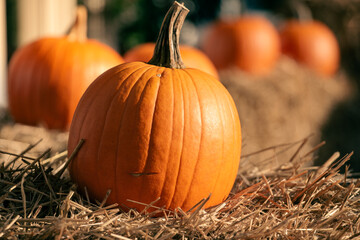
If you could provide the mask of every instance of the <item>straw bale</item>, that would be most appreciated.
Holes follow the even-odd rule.
[[[268,147],[278,145],[272,152],[267,151],[261,156],[257,155],[257,159],[249,158],[255,167],[267,168],[269,166],[262,161],[271,157],[273,161],[266,161],[271,165],[280,160],[272,157],[290,146],[283,146],[283,144],[297,141],[311,135],[315,135],[309,141],[305,143],[305,149],[310,149],[320,142],[321,138],[321,131],[322,127],[326,122],[333,109],[339,104],[354,95],[352,83],[348,79],[344,73],[340,72],[335,76],[331,78],[323,78],[305,67],[284,56],[279,61],[275,69],[269,75],[263,76],[255,76],[249,75],[235,68],[220,72],[221,80],[232,96],[239,112],[242,129],[243,139],[243,144],[242,155],[246,156],[252,153]],[[282,159],[288,159],[297,149],[293,149],[282,154],[288,154]]]

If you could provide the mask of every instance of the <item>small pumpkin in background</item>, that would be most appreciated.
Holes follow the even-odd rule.
[[[69,128],[72,117],[78,102],[88,85],[98,76],[109,68],[124,62],[121,56],[113,49],[95,40],[87,39],[86,32],[87,13],[85,6],[79,6],[77,10],[77,17],[75,22],[68,35],[61,37],[45,37],[19,48],[12,57],[9,64],[8,85],[8,93],[9,109],[11,114],[16,122],[32,125],[43,124],[46,128],[65,130]]]
[[[231,67],[236,66],[242,70],[255,75],[264,75],[269,73],[275,65],[280,55],[280,40],[276,29],[269,20],[262,16],[258,15],[244,15],[240,17],[231,19],[222,19],[210,25],[203,37],[201,47],[205,53],[212,61],[218,69],[225,69]]]
[[[323,76],[331,76],[335,74],[339,68],[340,54],[340,49],[336,37],[326,25],[318,21],[312,20],[288,20],[280,30],[280,34],[282,45],[282,52],[286,55],[305,65],[319,74]]]
[[[158,199],[153,205],[173,210],[180,207],[185,211],[189,210],[197,203],[211,195],[204,207],[208,207],[221,203],[228,195],[234,183],[237,174],[241,149],[241,131],[239,117],[232,97],[223,85],[214,77],[197,69],[185,67],[181,59],[178,43],[180,30],[188,11],[183,5],[174,2],[163,22],[152,59],[148,63],[140,62],[128,62],[108,70],[96,79],[88,88],[81,99],[74,115],[69,134],[68,151],[69,155],[73,153],[81,140],[85,142],[68,165],[71,178],[78,186],[80,190],[86,189],[92,200],[103,200],[109,188],[111,192],[107,199],[107,204],[118,203],[121,208],[125,210],[132,208],[142,211],[146,207],[141,203],[148,204]],[[154,207],[147,210],[154,211]]]
[[[182,59],[186,67],[199,69],[214,76],[214,77],[219,78],[218,73],[214,65],[208,57],[200,50],[194,47],[189,46],[185,45],[180,45],[180,51]],[[128,51],[124,54],[124,58],[126,62],[138,61],[147,62],[152,58],[154,51],[155,43],[145,43],[134,47]]]

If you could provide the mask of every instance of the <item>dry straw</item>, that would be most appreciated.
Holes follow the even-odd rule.
[[[139,213],[133,210],[122,212],[117,205],[105,206],[105,201],[94,203],[89,201],[87,195],[81,197],[63,170],[66,166],[66,152],[51,154],[51,150],[46,150],[36,158],[26,156],[29,150],[37,146],[31,146],[19,154],[3,151],[1,153],[9,156],[8,161],[1,163],[0,172],[0,238],[7,239],[89,239],[180,239],[355,239],[360,238],[360,183],[358,179],[352,179],[350,173],[340,174],[339,170],[351,158],[351,153],[340,158],[338,152],[320,167],[305,167],[306,163],[312,160],[314,153],[322,144],[304,154],[302,148],[307,140],[307,139],[290,144],[295,150],[291,158],[285,163],[270,169],[256,172],[252,171],[240,173],[229,197],[224,203],[209,209],[201,208],[208,199],[204,199],[195,206],[191,212],[185,212],[180,209],[169,211],[159,208],[151,214],[146,211]],[[153,217],[159,212],[164,214],[164,217]],[[246,165],[248,156],[244,156],[242,162]],[[262,151],[272,151],[271,147]],[[154,207],[150,203],[146,209]],[[260,153],[253,153],[253,157]]]

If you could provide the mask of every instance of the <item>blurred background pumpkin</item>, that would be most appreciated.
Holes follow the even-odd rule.
[[[264,17],[255,15],[245,15],[231,19],[222,19],[209,26],[206,33],[204,34],[201,46],[204,51],[215,64],[218,69],[224,69],[235,66],[251,74],[262,75],[269,73],[275,65],[280,55],[280,40],[277,31],[270,21]]]
[[[339,68],[340,52],[338,41],[334,34],[328,26],[320,21],[313,19],[311,9],[301,1],[291,0],[290,3],[297,15],[297,18],[289,19],[285,19],[280,25],[280,35],[282,46],[282,53],[292,58],[311,69],[320,75],[325,76],[331,76],[335,74]]]
[[[301,22],[296,20],[289,20],[282,28],[280,34],[282,42],[282,49],[283,53],[293,58],[303,64],[304,64],[318,73],[325,76],[331,76],[337,72],[339,65],[339,49],[337,41],[334,35],[327,26],[320,22],[316,21]]]
[[[91,82],[98,76],[108,69],[124,62],[121,56],[113,49],[95,40],[88,39],[86,35],[87,31],[87,9],[81,5],[77,10],[76,20],[69,33],[63,37],[43,37],[20,48],[14,53],[9,62],[8,83],[7,81],[8,91],[9,111],[16,122],[33,125],[41,124],[50,129],[56,129],[65,130],[69,128],[76,107],[82,95]]]
[[[200,69],[205,72],[219,79],[218,73],[214,65],[207,55],[200,50],[194,47],[183,45],[179,47],[180,49],[182,59],[186,67],[191,68],[195,68]],[[148,62],[154,54],[155,43],[143,43],[131,49],[124,54],[124,61],[129,62],[135,61]]]

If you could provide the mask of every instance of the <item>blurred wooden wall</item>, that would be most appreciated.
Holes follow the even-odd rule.
[[[77,1],[75,0],[17,0],[17,12],[18,30],[17,35],[18,47],[44,36],[55,36],[64,35],[74,20],[74,17]]]
[[[5,1],[0,1],[0,107],[2,107],[6,106],[7,101],[6,88],[6,84],[5,86],[7,75],[7,57],[6,36],[6,10]]]

